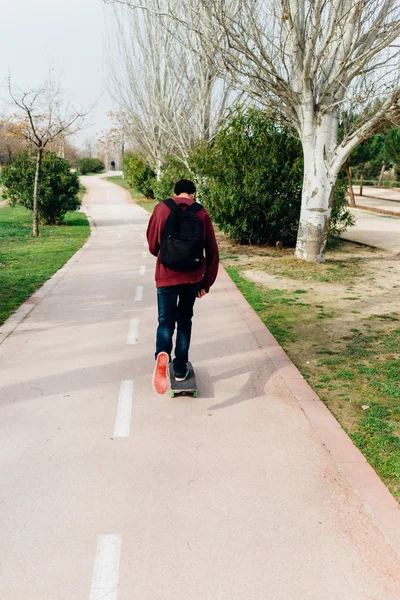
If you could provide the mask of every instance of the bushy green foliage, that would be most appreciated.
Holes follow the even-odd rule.
[[[367,163],[365,167],[364,175],[366,179],[365,181],[368,180],[374,180],[377,182],[382,166],[382,160],[383,159],[378,156]]]
[[[174,186],[177,181],[181,179],[189,179],[193,181],[195,179],[195,175],[187,169],[181,161],[174,157],[167,157],[164,164],[161,169],[161,176],[159,180],[154,179],[153,184],[154,198],[159,201],[162,201],[173,196]]]
[[[377,150],[377,142],[376,138],[379,136],[374,136],[360,143],[350,155],[348,158],[348,161],[352,170],[353,177],[359,177],[361,173],[365,173],[365,167],[368,162],[374,159],[377,152],[379,153],[379,149]]]
[[[103,162],[96,158],[85,157],[77,160],[77,167],[79,171],[83,176],[89,173],[99,173],[103,171],[105,167]]]
[[[200,183],[202,199],[217,225],[239,243],[269,244],[279,240],[288,245],[294,244],[296,240],[300,213],[303,176],[303,157],[301,145],[293,131],[271,121],[265,112],[254,109],[246,111],[238,110],[233,113],[223,129],[217,134],[214,144],[211,148],[204,146],[198,147],[191,158],[191,165]],[[332,233],[338,227],[337,219],[344,224],[343,207],[346,203],[344,186],[338,186],[335,196],[335,205],[332,222]]]
[[[355,219],[348,207],[347,198],[348,182],[345,170],[343,168],[337,179],[335,190],[334,202],[332,206],[329,230],[328,235],[328,244],[337,243],[342,233],[355,224]]]
[[[155,178],[155,173],[146,163],[141,155],[136,153],[126,153],[122,161],[122,165],[124,176],[130,187],[134,188],[149,198],[154,198],[153,185]]]
[[[396,164],[400,164],[400,128],[393,128],[386,134],[384,142],[384,154],[385,158],[391,162]]]
[[[79,190],[79,178],[75,173],[71,173],[68,161],[59,157],[54,152],[48,152],[43,155],[38,193],[39,215],[41,224],[56,225],[60,224],[67,212],[76,210],[80,207]],[[3,197],[9,199],[11,205],[20,205],[30,210],[33,210],[33,196],[37,157],[36,154],[25,151],[16,158],[12,164],[3,168],[1,174],[1,183],[4,187]]]
[[[378,179],[382,168],[382,164],[384,160],[388,161],[389,157],[385,148],[385,134],[376,134],[371,139],[371,156],[365,167],[365,172],[364,172],[366,179]]]

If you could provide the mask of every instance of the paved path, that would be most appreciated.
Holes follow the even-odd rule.
[[[348,240],[387,250],[394,253],[400,253],[400,218],[381,215],[358,209],[351,209],[356,219],[356,225],[343,234],[342,238]]]
[[[355,195],[356,206],[368,209],[373,212],[380,212],[383,214],[389,214],[393,216],[397,215],[400,216],[400,202],[367,197],[363,196]]]
[[[199,400],[158,397],[151,389],[156,313],[152,258],[146,251],[144,238],[148,217],[121,188],[93,177],[86,178],[88,211],[96,224],[96,236],[29,315],[0,346],[0,507],[0,599],[10,600],[398,600],[400,596],[400,508],[223,272],[211,294],[196,304],[192,359],[196,367],[201,394]]]
[[[391,201],[395,201],[400,202],[400,188],[384,188],[372,186],[364,186],[363,191],[363,197],[369,196],[369,197],[381,199]],[[359,195],[359,186],[353,186],[354,192],[355,194]]]

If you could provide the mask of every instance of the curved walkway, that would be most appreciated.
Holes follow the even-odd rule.
[[[122,189],[92,176],[84,181],[89,191],[85,204],[96,226],[91,242],[44,297],[32,297],[37,305],[0,346],[0,413],[1,593],[1,600],[298,600],[397,600],[400,596],[400,510],[395,501],[310,388],[222,270],[212,293],[196,304],[192,357],[201,391],[199,400],[158,397],[151,388],[156,317],[153,258],[146,252],[145,233],[148,216]]]
[[[350,209],[355,217],[356,221],[355,225],[347,230],[341,237],[346,240],[355,242],[382,249],[396,254],[400,253],[400,215],[396,217],[384,215],[380,215],[360,209]]]

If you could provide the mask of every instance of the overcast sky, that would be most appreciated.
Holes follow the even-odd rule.
[[[45,80],[50,69],[60,76],[65,95],[78,108],[90,106],[101,96],[91,116],[92,126],[80,133],[78,139],[73,141],[81,144],[86,137],[93,137],[109,125],[106,113],[114,107],[107,91],[107,68],[106,53],[107,25],[110,21],[110,8],[104,5],[103,0],[1,0],[0,35],[0,81],[2,85],[10,73],[14,83],[24,89],[40,85]],[[0,95],[2,99],[8,97],[3,87]]]

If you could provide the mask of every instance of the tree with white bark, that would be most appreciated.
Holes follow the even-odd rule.
[[[55,83],[50,76],[43,85],[37,88],[26,91],[12,85],[10,77],[8,81],[9,93],[13,103],[18,111],[11,121],[11,125],[19,124],[21,133],[28,143],[37,150],[36,168],[33,199],[33,236],[39,236],[39,210],[38,193],[42,162],[44,153],[48,147],[57,140],[65,140],[66,137],[75,133],[83,128],[85,118],[90,111],[81,112],[71,107],[63,101],[62,91],[59,83]]]
[[[326,238],[335,184],[338,174],[347,157],[362,140],[368,138],[382,119],[390,119],[398,109],[400,94],[398,37],[400,32],[400,9],[398,0],[214,0],[181,1],[179,9],[174,1],[164,0],[161,10],[156,10],[145,0],[117,0],[135,9],[141,9],[171,20],[200,35],[198,24],[199,15],[206,15],[202,25],[209,30],[209,39],[214,39],[221,63],[232,80],[269,109],[274,117],[292,126],[301,140],[304,154],[304,176],[301,215],[296,250],[297,257],[313,262],[324,261]],[[374,105],[376,109],[372,114],[367,108]],[[344,135],[338,137],[339,123]],[[354,112],[361,116],[354,119]]]
[[[133,138],[136,146],[159,175],[164,156],[172,154],[184,161],[197,140],[212,140],[229,104],[231,93],[230,87],[219,77],[215,57],[217,50],[214,43],[208,40],[209,30],[204,27],[201,35],[181,26],[177,21],[161,15],[163,0],[147,0],[150,11],[131,11],[128,6],[111,0],[109,4],[114,4],[115,30],[110,46],[110,73],[112,93],[124,118],[128,136]]]
[[[120,167],[125,153],[125,130],[123,118],[120,114],[110,111],[107,115],[111,121],[111,126],[106,129],[102,130],[96,144],[98,157],[105,163],[107,169],[108,169],[112,160]]]

